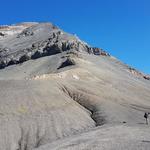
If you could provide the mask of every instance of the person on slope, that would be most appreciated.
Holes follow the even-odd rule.
[[[148,119],[150,113],[146,113],[145,111],[144,117],[146,120],[146,121],[147,126],[149,122]]]

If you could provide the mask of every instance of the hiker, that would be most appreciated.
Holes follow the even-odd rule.
[[[146,119],[146,123],[148,126],[148,116],[150,113],[146,113],[145,111],[144,118]]]

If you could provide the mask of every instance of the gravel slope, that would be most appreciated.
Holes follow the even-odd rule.
[[[104,126],[100,128],[96,128],[95,130],[85,133],[81,134],[77,136],[74,136],[70,138],[64,138],[66,139],[56,141],[36,149],[34,150],[100,150],[98,149],[105,150],[149,150],[150,144],[150,137],[148,133],[150,128],[143,125],[139,126],[134,126],[116,125],[118,126],[113,125],[113,127],[111,126]]]
[[[62,39],[67,43],[71,41],[80,45],[78,50],[75,44],[70,49],[64,50],[57,45],[61,51],[52,55],[42,55],[35,59],[31,58],[22,62],[15,63],[10,65],[6,65],[3,69],[0,69],[0,84],[1,88],[0,93],[0,150],[52,150],[57,149],[90,150],[107,149],[116,150],[127,149],[131,150],[140,149],[144,150],[149,148],[149,142],[150,136],[148,133],[149,127],[144,125],[145,121],[143,117],[144,112],[150,112],[150,81],[143,78],[143,74],[138,74],[135,69],[133,73],[130,68],[100,49],[92,48],[70,34],[64,33],[64,36],[59,35],[59,43]],[[1,37],[0,42],[1,47],[9,47],[10,50],[5,57],[2,54],[0,58],[8,60],[10,55],[15,59],[22,56],[22,48],[29,48],[37,39],[38,42],[45,41],[54,32],[61,30],[51,24],[44,24],[30,23],[28,27],[12,34]],[[55,43],[50,43],[51,45],[49,50],[55,52],[56,49],[50,49]],[[31,52],[40,51],[37,47]],[[34,31],[34,34],[32,35],[29,31]],[[95,50],[98,50],[99,54],[95,53]],[[24,42],[21,45],[20,41]],[[20,43],[18,47],[17,43]]]

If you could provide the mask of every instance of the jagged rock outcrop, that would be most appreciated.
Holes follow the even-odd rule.
[[[145,74],[133,68],[128,66],[129,71],[134,75],[138,77],[141,77],[147,80],[150,80],[150,76],[149,75],[145,75]]]
[[[74,50],[75,51],[81,51],[86,52],[90,54],[99,55],[109,56],[110,55],[101,49],[97,48],[93,48],[86,44],[80,40],[75,36],[66,33],[57,27],[49,23],[38,23],[40,24],[27,25],[23,25],[23,28],[20,24],[19,27],[20,27],[18,30],[18,26],[9,26],[5,27],[0,30],[2,34],[4,34],[4,30],[3,33],[1,30],[7,29],[8,30],[9,28],[9,32],[13,32],[15,33],[10,36],[4,37],[0,42],[0,67],[1,69],[13,64],[18,64],[30,59],[35,59],[40,57],[52,55],[66,51]],[[30,43],[26,45],[22,45],[22,43],[26,43]],[[12,38],[13,42],[9,42]]]
[[[150,76],[149,75],[145,75],[143,76],[146,80],[150,80]]]

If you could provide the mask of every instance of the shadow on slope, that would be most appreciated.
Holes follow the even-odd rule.
[[[65,61],[61,63],[61,65],[56,69],[59,69],[69,66],[75,65],[75,61],[69,57],[65,60]]]
[[[91,118],[95,121],[96,125],[96,126],[100,126],[105,124],[106,122],[106,118],[104,114],[104,112],[100,111],[100,108],[98,108],[97,109],[96,104],[93,103],[93,105],[90,101],[89,98],[92,98],[92,96],[90,97],[85,93],[83,92],[72,90],[66,87],[67,86],[62,86],[62,91],[66,94],[72,99],[77,102],[82,106],[91,112]]]

